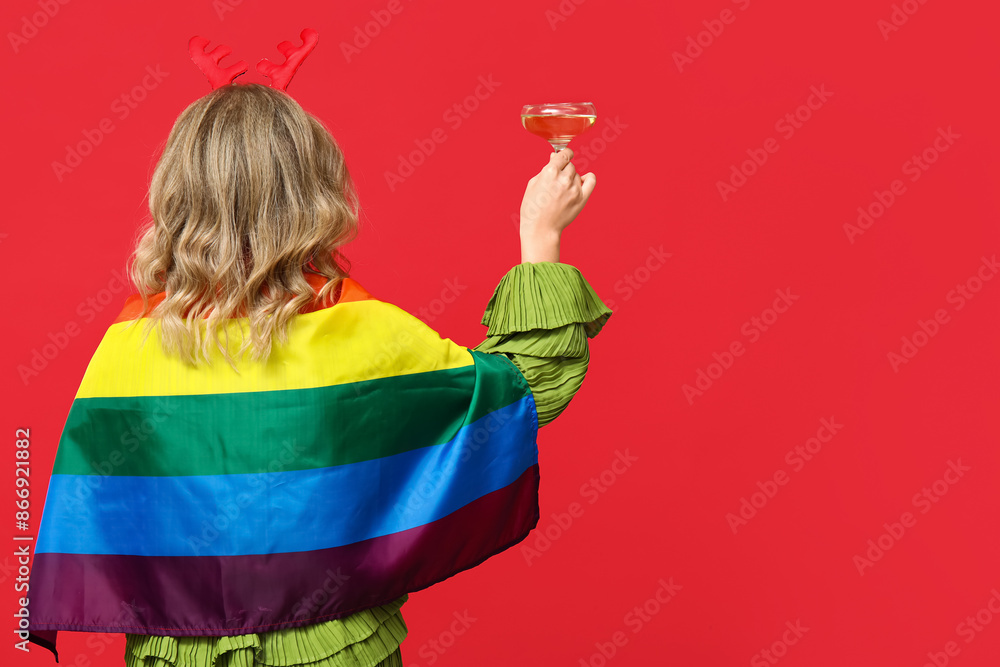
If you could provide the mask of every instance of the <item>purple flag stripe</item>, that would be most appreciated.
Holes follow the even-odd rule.
[[[31,579],[32,593],[31,633],[52,630],[142,633],[144,625],[154,634],[176,636],[218,636],[265,632],[320,623],[393,601],[405,593],[419,591],[476,565],[522,541],[539,520],[538,497],[539,469],[536,463],[509,485],[485,495],[437,521],[403,531],[329,549],[273,554],[195,557],[43,553],[34,558],[42,577]],[[92,572],[117,572],[115,581],[92,577]],[[93,619],[92,623],[52,622],[52,618]],[[65,583],[82,580],[82,591]],[[196,619],[183,627],[175,618]],[[211,619],[226,618],[224,626]],[[276,618],[295,618],[282,624]]]

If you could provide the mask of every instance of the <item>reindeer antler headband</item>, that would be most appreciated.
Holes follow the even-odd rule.
[[[297,47],[288,41],[281,42],[277,47],[286,60],[278,66],[265,58],[257,62],[256,71],[270,79],[270,87],[285,91],[292,78],[300,65],[318,43],[318,33],[315,29],[306,28],[299,34],[304,43]],[[200,36],[193,36],[189,42],[189,51],[191,58],[208,78],[213,90],[233,83],[235,79],[246,72],[249,68],[248,63],[243,60],[224,68],[219,65],[220,60],[232,52],[232,48],[221,44],[209,52],[205,51],[210,40]]]

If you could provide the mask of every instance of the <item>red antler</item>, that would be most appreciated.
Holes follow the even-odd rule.
[[[230,47],[223,45],[218,46],[210,52],[206,52],[206,46],[210,43],[208,39],[196,35],[189,40],[189,51],[191,58],[208,78],[213,90],[232,83],[234,79],[247,71],[249,67],[247,61],[241,61],[223,69],[218,63],[233,51]]]
[[[318,41],[318,31],[307,28],[302,30],[300,37],[303,41],[303,46],[295,47],[291,42],[285,41],[279,44],[277,48],[286,59],[282,65],[276,65],[265,58],[258,62],[256,68],[259,73],[271,79],[271,87],[280,90],[285,91],[296,71],[306,57],[315,47]]]

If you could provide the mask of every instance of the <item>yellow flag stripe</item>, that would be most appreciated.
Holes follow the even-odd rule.
[[[439,334],[413,315],[390,303],[371,299],[337,304],[318,311],[297,315],[290,323],[286,345],[275,341],[270,358],[265,364],[244,359],[237,362],[238,372],[234,371],[217,348],[212,347],[211,365],[190,366],[175,355],[166,355],[161,346],[158,326],[142,342],[147,319],[112,324],[93,357],[77,394],[77,398],[134,396],[168,396],[250,392],[313,388],[474,365],[471,351]],[[238,349],[245,320],[231,320],[228,325],[232,351]]]

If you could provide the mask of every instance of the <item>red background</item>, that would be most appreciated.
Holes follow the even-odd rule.
[[[539,549],[531,563],[520,546],[413,597],[403,610],[411,632],[402,649],[406,665],[845,665],[923,665],[996,666],[1000,652],[1000,619],[987,606],[1000,581],[997,377],[1000,280],[970,281],[975,296],[961,303],[956,293],[998,252],[996,19],[982,3],[908,2],[903,25],[882,35],[894,3],[696,0],[682,3],[562,2],[502,2],[409,2],[349,62],[342,50],[387,3],[69,1],[32,33],[38,0],[10,0],[2,5],[6,205],[0,247],[6,293],[3,431],[8,462],[4,525],[13,525],[14,428],[31,427],[34,532],[62,424],[90,356],[126,295],[113,280],[131,248],[156,154],[180,111],[209,88],[185,50],[193,33],[233,47],[235,60],[280,59],[275,44],[314,26],[321,40],[288,89],[301,104],[326,122],[346,152],[366,213],[361,238],[348,250],[355,278],[371,292],[416,314],[439,298],[449,279],[465,286],[456,302],[424,319],[445,337],[471,347],[485,336],[479,320],[498,280],[520,257],[514,215],[528,179],[548,160],[548,146],[518,125],[522,103],[589,99],[598,107],[598,124],[572,144],[580,171],[595,171],[597,191],[563,238],[562,261],[577,266],[615,313],[592,346],[589,378],[562,417],[540,431],[542,521],[524,544]],[[121,665],[124,637],[60,633],[62,664]],[[0,576],[7,630],[2,651],[26,665],[53,664],[47,650],[13,651],[14,571],[7,555]],[[438,127],[447,137],[404,182],[390,189],[384,175]],[[52,166],[107,117],[115,127],[60,181]],[[17,368],[73,323],[80,330],[42,371],[23,380]],[[845,229],[898,178],[901,195],[853,243]],[[497,88],[456,128],[443,114],[475,92],[479,76],[493,77]],[[717,186],[771,138],[766,162],[724,199]],[[843,426],[799,469],[785,455],[815,437],[824,417]],[[940,127],[954,140],[914,182],[904,163],[933,146]],[[142,84],[147,66],[167,73],[123,119],[114,101]],[[946,321],[895,369],[889,358],[941,309]],[[743,497],[763,505],[734,533],[727,515],[739,513]],[[881,537],[888,550],[861,573],[855,561]],[[785,289],[799,298],[775,321],[766,310]],[[699,52],[679,69],[674,57],[708,28]],[[716,377],[700,396],[684,396],[701,369]],[[737,340],[744,351],[725,369],[710,364]],[[650,602],[662,580],[681,586],[667,603]],[[459,636],[449,636],[453,612],[477,619]],[[798,109],[804,120],[791,136],[775,122]],[[577,502],[583,510],[565,530],[553,519]],[[906,511],[914,518],[898,540],[885,532]],[[624,472],[611,472],[617,450],[637,458]],[[763,315],[772,324],[756,338],[743,324]],[[804,110],[813,85],[830,93]],[[950,460],[969,469],[944,483]],[[753,496],[775,474],[788,483]],[[94,310],[86,301],[114,295],[110,305]],[[657,266],[650,247],[672,256]],[[614,481],[598,493],[588,480]]]

